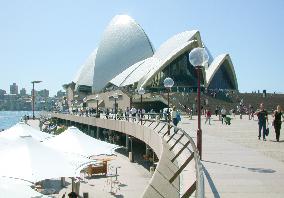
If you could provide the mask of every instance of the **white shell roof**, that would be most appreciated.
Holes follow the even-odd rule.
[[[169,54],[170,54],[182,45],[183,45],[187,42],[194,39],[199,33],[198,30],[193,30],[191,31],[186,31],[175,35],[163,43],[160,47],[155,53],[154,55],[155,57],[160,59],[163,60],[169,56]],[[196,40],[198,40],[197,37]]]
[[[93,81],[93,89],[96,91],[103,89],[106,84],[114,77],[122,72],[130,66],[153,55],[153,48],[147,36],[142,28],[136,23],[134,19],[126,15],[116,15],[112,20],[106,29],[102,37],[102,39],[99,45],[96,57]]]
[[[195,43],[201,44],[201,41],[199,33],[196,29],[192,31],[186,31],[176,35],[172,37],[165,42],[161,46],[155,53],[152,57],[139,62],[133,65],[111,80],[110,82],[117,86],[124,86],[132,84],[139,81],[138,86],[145,86],[146,84],[154,75],[156,73],[162,69],[171,61],[175,58],[183,53],[191,47]]]
[[[208,68],[208,69],[205,70],[206,76],[207,87],[208,86],[209,86],[216,73],[224,62],[224,61],[228,61],[229,64],[228,65],[229,68],[227,68],[228,72],[230,76],[229,76],[234,84],[236,88],[237,89],[238,89],[238,85],[236,76],[233,64],[229,55],[230,54],[221,54],[213,60],[213,61]]]
[[[151,71],[152,69],[156,67],[156,65],[159,65],[159,59],[157,59],[152,57],[147,59],[146,59],[137,63],[133,65],[127,69],[110,81],[113,84],[117,86],[125,86],[133,84],[136,82]]]
[[[96,48],[86,60],[84,64],[82,65],[75,78],[74,79],[75,84],[76,82],[76,87],[75,89],[77,89],[77,87],[81,85],[92,86],[93,84],[93,80],[94,72],[95,62],[97,51],[97,49]]]

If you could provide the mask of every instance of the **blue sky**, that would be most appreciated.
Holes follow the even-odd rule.
[[[14,82],[18,84],[20,89],[24,87],[30,92],[32,80],[42,80],[43,82],[36,85],[36,89],[49,89],[52,95],[62,88],[62,85],[72,81],[81,65],[89,55],[98,45],[104,30],[112,18],[118,14],[128,14],[140,24],[150,39],[156,49],[165,41],[175,34],[183,31],[197,29],[201,32],[202,39],[214,57],[224,53],[229,53],[235,67],[239,85],[239,91],[244,92],[266,89],[270,92],[284,92],[283,81],[283,70],[284,43],[283,39],[284,31],[284,0],[238,0],[234,1],[218,0],[191,0],[161,1],[145,0],[141,1],[127,0],[106,0],[102,1],[90,0],[77,1],[73,0],[11,0],[7,1],[1,0],[0,6],[0,88],[9,91],[9,85]]]

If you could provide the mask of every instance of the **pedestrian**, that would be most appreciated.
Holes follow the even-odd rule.
[[[193,120],[192,119],[192,118],[193,114],[192,116],[193,113],[191,108],[188,108],[189,119]]]
[[[172,121],[174,126],[177,127],[178,123],[180,120],[180,116],[175,106],[173,106],[173,110],[171,111],[171,115]],[[174,132],[176,132],[176,128],[175,127]]]
[[[105,115],[107,120],[109,117],[109,112],[110,114],[108,107],[106,110],[106,114]]]
[[[254,112],[255,114],[254,108],[255,107],[251,106],[251,119],[254,120]]]
[[[177,107],[173,106],[173,110],[171,111],[171,115],[172,121],[175,127],[176,126],[177,126],[178,123],[177,118],[177,113],[176,108]]]
[[[232,110],[233,117],[235,117],[236,113],[236,111],[237,110],[233,109]]]
[[[277,109],[274,111],[273,116],[274,117],[273,124],[275,130],[276,136],[276,141],[279,142],[280,135],[281,123],[282,125],[281,117],[284,118],[283,110],[282,109],[280,105],[277,105]]]
[[[218,107],[219,106],[216,106],[215,111],[215,115],[218,116],[218,110],[219,112]]]
[[[262,129],[263,140],[266,141],[265,135],[266,133],[266,125],[267,127],[266,123],[268,123],[268,114],[266,110],[264,109],[264,105],[262,102],[260,105],[260,109],[259,109],[253,114],[257,115],[258,119],[259,131],[258,139],[260,140],[261,136],[261,131]]]
[[[251,119],[252,112],[251,109],[251,104],[249,104],[248,112],[249,118],[250,121]]]
[[[130,110],[128,106],[125,111],[125,117],[126,121],[129,121]]]
[[[68,195],[69,198],[77,198],[78,197],[77,193],[76,193],[72,191],[72,193],[71,191]]]
[[[134,123],[134,119],[136,122],[136,115],[137,111],[135,107],[132,107],[130,111],[131,113],[132,120]]]
[[[225,108],[224,106],[221,110],[222,122],[223,125],[223,121],[224,122],[226,117],[226,113],[227,113]]]
[[[207,121],[209,121],[209,125],[211,125],[210,121],[211,119],[211,110],[209,109],[207,109],[206,114],[206,118],[205,123],[206,125]]]

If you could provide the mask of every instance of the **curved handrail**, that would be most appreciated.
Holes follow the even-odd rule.
[[[204,184],[203,169],[200,161],[200,157],[194,141],[183,129],[163,121],[151,119],[142,119],[142,121],[138,119],[132,124],[142,125],[141,123],[144,125],[149,124],[147,127],[150,129],[163,139],[166,140],[167,145],[170,145],[170,140],[175,140],[175,142],[168,151],[175,155],[174,158],[169,161],[169,163],[173,162],[172,163],[182,155],[182,156],[187,158],[185,162],[180,166],[177,167],[178,170],[174,173],[168,181],[170,185],[175,179],[179,177],[183,170],[193,158],[194,159],[195,165],[195,182],[187,189],[183,195],[181,195],[181,190],[177,190],[182,198],[189,197],[195,190],[195,197],[204,198],[205,194],[204,189]],[[167,131],[164,134],[161,132],[167,130],[167,126],[169,131],[170,130],[174,129],[175,133],[173,133],[167,140],[166,137]],[[179,150],[174,154],[173,149],[177,144],[183,148]],[[86,122],[81,119],[74,122],[81,122],[85,124],[91,124],[86,119]],[[187,139],[186,145],[179,141],[184,137]],[[185,155],[183,152],[186,150],[190,152],[190,157],[187,152]],[[173,139],[176,134],[180,135],[177,139]],[[65,120],[67,115],[64,115],[65,119],[61,116],[57,117]],[[164,152],[160,153],[160,157],[163,156]],[[119,122],[125,122],[122,120],[115,120]],[[154,123],[154,128],[149,127]],[[152,182],[155,176],[156,170],[153,176]],[[190,143],[192,151],[188,146]],[[92,124],[98,124],[96,121]],[[157,169],[159,171],[159,163]],[[90,119],[92,117],[85,117]],[[177,132],[180,131],[182,135]],[[96,117],[95,119],[101,119]],[[181,186],[179,183],[179,189]],[[160,126],[160,128],[157,127]]]
[[[177,127],[167,122],[163,122],[158,120],[144,119],[142,119],[142,122],[156,122],[159,124],[161,123],[165,125],[162,128],[167,125],[169,127],[174,129],[174,131],[181,131],[184,136],[190,141],[191,147],[192,147],[194,156],[196,173],[196,187],[194,187],[195,184],[189,188],[186,192],[182,197],[189,197],[188,194],[191,194],[195,189],[195,196],[199,198],[203,198],[205,197],[204,184],[204,180],[202,164],[201,163],[199,153],[194,141],[189,135],[189,134],[185,132],[182,128]],[[141,124],[141,120],[137,122]]]

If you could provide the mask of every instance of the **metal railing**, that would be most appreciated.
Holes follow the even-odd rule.
[[[149,127],[155,123],[157,123],[156,124],[153,129],[155,132],[156,130],[158,134],[161,134],[162,138],[165,138],[168,133],[168,129],[169,130],[173,129],[173,132],[166,141],[168,144],[170,141],[174,141],[174,144],[170,147],[170,151],[174,151],[173,150],[175,146],[181,143],[182,147],[177,153],[173,153],[175,154],[174,158],[170,159],[173,164],[181,154],[187,149],[191,152],[191,155],[186,159],[184,163],[180,165],[178,171],[173,175],[169,181],[171,183],[179,176],[192,159],[194,159],[195,163],[196,179],[194,183],[190,186],[188,187],[184,187],[186,190],[183,195],[179,196],[183,198],[189,197],[195,192],[195,197],[202,198],[204,198],[205,194],[204,189],[204,181],[203,170],[198,151],[194,141],[183,129],[175,126],[166,122],[158,121],[160,120],[143,119],[142,122],[143,125]],[[186,138],[188,141],[184,144],[180,142],[182,138]],[[178,132],[181,132],[180,136],[175,138],[175,136],[178,136]],[[141,121],[137,121],[137,124],[141,124]],[[162,132],[166,127],[166,132],[162,133]],[[189,145],[191,146],[192,150],[189,149]]]
[[[204,198],[205,194],[204,189],[204,182],[203,169],[198,151],[194,141],[189,134],[184,131],[183,129],[163,121],[154,119],[142,119],[142,123],[140,118],[136,117],[135,121],[128,121],[140,125],[142,124],[143,126],[151,128],[155,132],[163,138],[169,147],[169,151],[173,153],[174,157],[170,159],[170,163],[178,162],[178,169],[168,180],[169,184],[173,184],[174,181],[183,174],[187,174],[184,170],[191,161],[194,160],[195,166],[195,181],[189,186],[185,186],[185,183],[180,182],[179,193],[180,197],[184,198],[189,197],[195,192],[195,197]],[[186,158],[186,159],[183,163],[178,159],[182,156]],[[172,135],[168,135],[168,131],[170,131]],[[159,163],[156,169],[159,170]],[[115,120],[120,122],[125,120]],[[185,143],[180,141],[185,139]],[[180,147],[175,150],[178,146]]]

